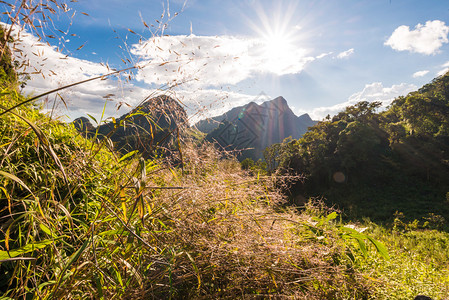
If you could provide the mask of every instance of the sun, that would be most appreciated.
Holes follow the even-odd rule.
[[[292,46],[292,42],[291,41],[286,35],[282,34],[275,34],[264,37],[264,56],[268,58],[275,58],[277,59],[281,57],[288,51],[285,50],[291,50]]]
[[[277,69],[286,65],[290,61],[294,60],[295,50],[294,40],[289,35],[282,32],[274,32],[269,34],[262,36],[262,43],[261,56],[263,61],[271,66],[272,68]]]
[[[250,24],[258,36],[258,52],[261,69],[269,70],[271,72],[278,75],[291,74],[296,73],[304,67],[307,51],[301,46],[301,42],[305,40],[305,36],[300,25],[294,23],[292,12],[295,10],[295,7],[289,7],[286,10],[279,6],[274,10],[272,15],[268,16],[265,10],[261,9],[256,10],[259,21],[257,24],[251,22]]]

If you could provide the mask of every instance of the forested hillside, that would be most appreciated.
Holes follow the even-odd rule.
[[[255,178],[242,171],[235,159],[222,159],[213,146],[206,144],[200,147],[184,142],[182,146],[184,164],[182,169],[157,159],[145,160],[137,150],[122,156],[111,148],[108,139],[87,139],[71,125],[55,120],[42,113],[17,92],[16,82],[2,82],[2,102],[0,116],[0,247],[0,294],[5,299],[166,299],[205,298],[210,299],[261,296],[267,295],[313,299],[342,299],[354,295],[363,298],[375,293],[380,285],[353,269],[355,258],[370,255],[377,259],[388,260],[388,252],[382,243],[339,222],[337,214],[319,204],[310,204],[305,212],[281,208],[284,199],[275,186],[276,179],[269,177]],[[14,106],[18,107],[8,113],[4,111]]]
[[[324,196],[330,205],[336,205],[343,210],[348,217],[355,218],[369,217],[374,220],[392,222],[396,213],[403,213],[406,218],[447,224],[449,205],[447,194],[449,190],[449,74],[437,78],[417,91],[396,99],[386,111],[379,111],[380,103],[360,102],[333,117],[329,117],[310,129],[302,138],[275,145],[265,151],[270,166],[278,166],[283,173],[295,172],[306,176],[304,183],[298,183],[291,191],[292,195]]]
[[[153,158],[146,161],[138,150],[122,155],[113,149],[107,136],[99,139],[77,132],[73,125],[62,122],[40,112],[38,106],[19,93],[15,76],[6,76],[1,80],[0,143],[0,294],[3,299],[140,299],[231,298],[270,295],[314,299],[334,299],[357,295],[364,297],[374,293],[378,285],[352,269],[352,258],[367,255],[388,260],[388,253],[383,244],[336,221],[337,214],[317,204],[312,204],[302,213],[288,209],[279,209],[284,198],[274,186],[275,181],[272,177],[254,178],[243,172],[235,159],[221,159],[213,145],[196,146],[184,140],[182,146],[184,163],[182,168]],[[144,114],[140,109],[139,115],[151,118],[151,113]]]

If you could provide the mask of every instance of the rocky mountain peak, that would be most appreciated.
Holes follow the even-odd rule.
[[[307,131],[308,127],[313,126],[316,122],[310,119],[309,115],[296,116],[290,108],[286,100],[281,96],[272,100],[266,101],[259,105],[253,102],[243,106],[234,108],[220,116],[198,122],[195,126],[197,129],[208,134],[207,140],[218,142],[222,147],[234,150],[252,149],[243,153],[242,158],[249,157],[256,159],[262,158],[263,149],[273,144],[282,142],[285,138],[290,137],[298,139]]]

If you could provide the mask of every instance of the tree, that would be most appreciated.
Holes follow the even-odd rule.
[[[377,117],[376,111],[383,103],[375,101],[375,102],[362,101],[352,106],[348,106],[344,111],[340,113],[332,119],[333,121],[344,120],[348,122],[354,121],[367,122],[371,121]]]
[[[348,172],[355,172],[359,173],[364,171],[367,167],[371,167],[373,163],[380,159],[380,154],[382,153],[381,140],[380,136],[377,134],[376,129],[371,126],[370,125],[355,121],[348,124],[346,128],[340,132],[335,153],[339,158],[341,166]]]
[[[255,165],[254,160],[250,158],[246,158],[241,162],[241,166],[243,170],[248,170],[252,169]]]
[[[267,169],[269,173],[273,173],[278,166],[279,162],[279,153],[281,145],[277,143],[265,148],[263,152],[264,159],[267,165]]]

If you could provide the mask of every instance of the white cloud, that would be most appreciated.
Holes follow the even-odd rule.
[[[300,73],[308,62],[317,59],[308,55],[308,50],[301,48],[297,48],[287,44],[282,47],[276,47],[262,39],[227,36],[189,36],[181,35],[179,36],[168,36],[152,38],[142,44],[133,45],[132,53],[141,58],[139,74],[136,78],[150,84],[172,84],[176,82],[187,82],[191,85],[199,87],[232,85],[251,77],[258,73],[271,73],[279,75],[294,74]]]
[[[427,70],[421,70],[423,71],[419,71],[415,72],[412,76],[414,77],[412,78],[417,78],[422,77],[428,74],[430,72]]]
[[[35,96],[45,92],[88,79],[106,74],[112,72],[107,67],[100,64],[68,56],[58,52],[56,48],[40,42],[38,38],[24,31],[19,31],[15,27],[13,33],[15,40],[13,49],[17,49],[13,52],[15,59],[25,64],[23,71],[28,73],[30,77],[25,88],[24,92]],[[67,102],[69,109],[68,114],[72,117],[90,113],[97,116],[101,115],[102,110],[107,100],[103,96],[114,94],[111,98],[117,99],[114,104],[120,101],[127,101],[132,105],[136,103],[137,99],[132,96],[132,93],[127,92],[131,85],[114,79],[106,79],[88,82],[77,86],[59,91],[59,95]],[[108,105],[106,114],[111,115],[116,114],[114,105]],[[54,93],[46,97],[52,102],[58,94]]]
[[[314,120],[320,120],[326,117],[328,114],[332,116],[343,110],[347,107],[355,104],[361,101],[369,101],[367,102],[380,101],[383,107],[388,106],[395,98],[399,96],[408,94],[408,93],[417,89],[416,85],[410,84],[402,83],[398,85],[394,85],[391,87],[384,87],[382,83],[378,82],[375,82],[370,84],[366,84],[364,89],[360,92],[355,93],[349,97],[347,101],[332,106],[326,107],[321,107],[313,109],[309,114]]]
[[[263,40],[225,36],[215,37],[198,37],[193,35],[156,38],[152,39],[141,45],[134,45],[133,53],[140,58],[139,69],[136,73],[138,79],[150,84],[148,88],[142,87],[118,78],[110,78],[90,82],[58,92],[68,103],[68,111],[60,104],[60,114],[68,115],[69,119],[90,114],[99,119],[106,102],[105,116],[119,116],[129,110],[129,106],[123,105],[121,109],[117,110],[119,103],[126,103],[135,107],[148,96],[165,93],[155,88],[168,82],[184,80],[193,80],[187,84],[175,87],[168,92],[183,103],[188,115],[192,117],[191,124],[202,118],[218,115],[232,108],[257,100],[257,96],[234,91],[221,86],[235,84],[258,73],[291,74],[302,72],[307,63],[324,57],[332,53],[324,53],[316,57],[308,56],[306,50],[301,48],[293,49],[287,48],[290,54],[284,57],[283,52],[268,57]],[[16,53],[18,59],[29,64],[28,71],[32,77],[27,83],[25,92],[35,95],[70,84],[109,73],[109,69],[104,65],[68,56],[58,52],[56,48],[42,43],[34,36],[23,31],[15,46],[22,54]],[[48,100],[53,101],[57,95],[51,94]],[[106,95],[110,95],[111,101],[106,100]],[[51,103],[47,108],[51,109]]]
[[[220,115],[228,111],[234,107],[241,106],[258,99],[258,96],[217,89],[204,89],[192,90],[182,89],[184,90],[175,91],[173,96],[185,105],[186,112],[191,117],[190,124],[194,124],[201,119]]]
[[[409,51],[429,55],[437,53],[444,43],[448,43],[449,26],[446,26],[444,22],[439,20],[435,20],[433,21],[427,21],[424,25],[420,24],[416,25],[414,30],[410,30],[409,26],[402,25],[395,29],[395,30],[389,38],[384,44],[398,51]]]
[[[323,53],[315,57],[316,59],[320,59],[330,55],[334,53],[332,52],[326,52],[328,53]]]
[[[350,48],[352,49],[349,49],[338,54],[337,57],[339,59],[347,58],[348,57],[352,55],[353,53],[354,55],[354,48]]]
[[[69,119],[84,116],[88,113],[99,119],[106,102],[105,116],[119,116],[131,109],[126,105],[122,105],[121,109],[117,110],[120,101],[134,107],[149,96],[163,93],[167,93],[182,103],[187,112],[192,118],[191,123],[203,118],[218,115],[235,106],[243,105],[258,98],[254,95],[251,95],[229,91],[224,89],[203,89],[195,87],[190,88],[183,86],[174,88],[166,92],[155,88],[143,88],[122,80],[112,79],[90,81],[89,82],[58,92],[68,105],[68,111],[64,110],[59,112],[68,115]],[[28,82],[24,92],[37,95],[76,82],[109,73],[108,68],[100,64],[64,55],[58,52],[56,48],[39,42],[37,38],[22,31],[14,47],[21,51],[15,51],[16,59],[25,62],[29,65],[26,70],[30,73],[31,78]],[[50,104],[43,110],[50,110],[56,94],[49,95]],[[188,58],[187,63],[198,64]],[[63,107],[62,102],[58,100],[61,110]],[[108,94],[112,102],[105,99]],[[202,63],[210,58],[205,56]],[[238,74],[230,74],[230,76],[238,76]],[[149,70],[140,70],[140,72],[146,72]],[[214,72],[211,76],[217,76]]]
[[[440,71],[439,71],[437,75],[440,76],[445,75],[448,71],[449,73],[449,61],[447,62],[440,67],[444,68]]]

